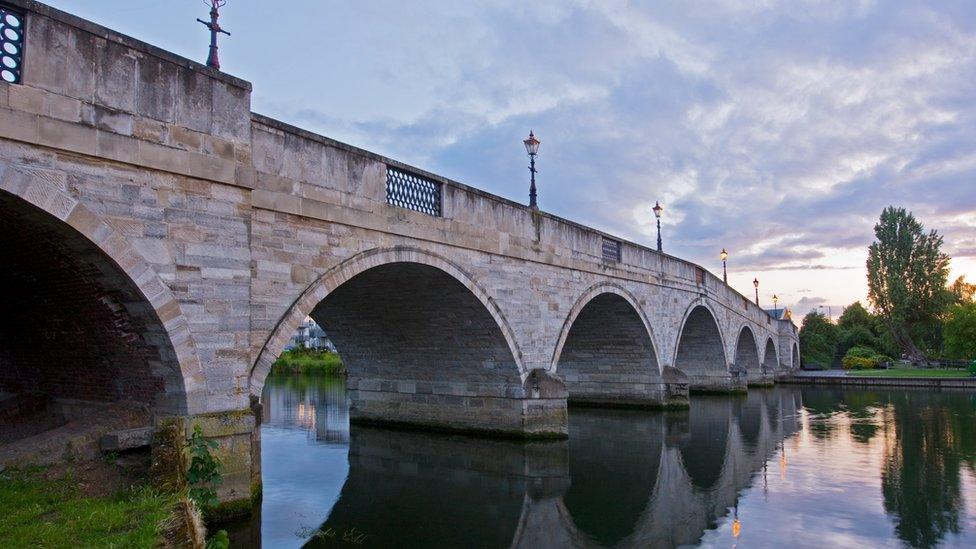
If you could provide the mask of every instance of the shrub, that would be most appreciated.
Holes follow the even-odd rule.
[[[968,371],[971,377],[976,377],[976,360],[973,360],[970,364],[968,368]]]
[[[864,346],[854,346],[847,352],[842,360],[843,369],[870,369],[877,368],[880,364],[892,360],[884,355],[880,354],[872,348]]]
[[[842,360],[843,369],[849,369],[860,370],[877,368],[878,362],[872,358],[868,358],[845,356]]]
[[[338,354],[327,351],[300,348],[296,347],[282,353],[272,366],[272,373],[307,374],[345,375],[347,371]]]

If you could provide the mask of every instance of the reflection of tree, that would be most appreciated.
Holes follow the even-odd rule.
[[[808,428],[811,435],[820,440],[828,440],[833,438],[836,422],[832,417],[841,410],[840,404],[843,400],[843,391],[839,390],[822,388],[801,391],[803,404],[808,413]]]
[[[844,400],[847,406],[847,410],[850,420],[850,427],[851,437],[854,441],[865,444],[875,437],[879,430],[879,408],[888,400],[886,395],[880,395],[874,392],[858,392],[849,392],[844,395]]]
[[[891,394],[892,406],[887,409],[885,421],[885,460],[882,471],[882,490],[886,512],[895,516],[897,536],[912,546],[928,547],[937,545],[946,533],[958,533],[960,512],[964,503],[960,488],[961,483],[960,466],[966,462],[972,463],[976,438],[973,425],[976,416],[968,395],[909,392]]]

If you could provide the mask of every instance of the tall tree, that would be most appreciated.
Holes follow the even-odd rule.
[[[894,340],[908,359],[917,363],[925,360],[924,354],[915,343],[913,333],[926,331],[946,308],[951,297],[946,287],[950,257],[941,251],[943,237],[933,230],[926,233],[922,224],[903,208],[888,206],[882,213],[874,229],[877,240],[870,245],[867,262],[868,296],[877,313],[882,317]]]

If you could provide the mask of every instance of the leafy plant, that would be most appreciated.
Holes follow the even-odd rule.
[[[228,549],[230,545],[230,540],[226,530],[220,529],[211,538],[207,540],[205,549]]]
[[[222,481],[223,466],[219,459],[211,452],[218,447],[216,441],[205,438],[202,429],[199,425],[195,425],[189,444],[190,462],[187,473],[187,480],[190,486],[189,491],[189,497],[194,500],[202,510],[216,506],[219,502],[217,498],[215,487]]]
[[[976,360],[973,360],[970,364],[968,368],[968,372],[972,377],[976,377]]]

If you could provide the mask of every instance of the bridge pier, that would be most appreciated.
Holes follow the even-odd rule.
[[[761,371],[750,371],[747,376],[747,385],[750,387],[771,387],[775,385],[773,372],[759,370]]]
[[[568,401],[571,406],[583,406],[625,408],[668,409],[680,409],[689,407],[689,391],[688,378],[679,370],[666,366],[662,375],[629,376],[621,374],[587,374],[566,373],[566,384],[569,394]]]
[[[721,374],[695,373],[690,373],[688,376],[690,392],[695,393],[722,394],[733,394],[746,393],[748,385],[746,376],[741,376],[734,373],[722,375]]]
[[[381,425],[512,438],[564,438],[568,436],[567,393],[562,381],[539,368],[531,372],[521,386],[469,382],[380,380],[351,377],[346,381],[351,401],[350,418],[351,423]]]

